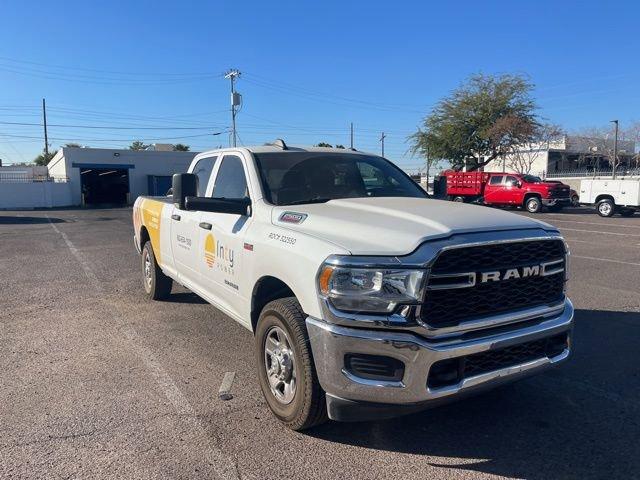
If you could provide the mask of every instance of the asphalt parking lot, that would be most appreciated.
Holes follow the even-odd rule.
[[[551,371],[483,395],[429,411],[389,421],[358,424],[331,423],[301,434],[282,428],[268,410],[254,375],[251,333],[192,294],[176,287],[169,302],[150,302],[143,295],[137,255],[132,244],[130,209],[0,212],[0,478],[252,478],[256,479],[285,478],[405,478],[639,478],[640,470],[640,217],[602,219],[585,208],[535,216],[559,227],[572,248],[570,294],[577,311],[572,361]],[[226,372],[236,372],[231,401],[218,400],[218,389]]]

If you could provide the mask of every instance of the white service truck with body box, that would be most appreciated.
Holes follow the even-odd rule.
[[[173,281],[185,286],[253,332],[257,378],[271,411],[287,426],[300,431],[329,419],[351,421],[386,418],[423,409],[523,377],[564,361],[569,357],[574,308],[566,295],[568,249],[556,227],[526,217],[485,207],[432,199],[398,167],[381,157],[352,150],[324,148],[290,148],[280,140],[267,146],[223,149],[198,154],[186,173],[173,176],[172,197],[139,197],[134,206],[135,245],[141,256],[143,283],[148,297],[160,300],[170,295]]]
[[[594,205],[599,215],[603,217],[610,217],[617,213],[623,216],[632,216],[636,211],[640,210],[640,178],[623,179],[585,179],[581,181],[579,198],[581,204]]]

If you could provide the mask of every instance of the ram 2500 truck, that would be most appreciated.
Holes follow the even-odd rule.
[[[536,176],[525,174],[486,172],[475,171],[471,172],[463,172],[448,170],[444,174],[446,181],[446,196],[451,200],[459,202],[471,202],[494,206],[520,206],[532,213],[540,212],[545,207],[552,211],[560,211],[563,207],[571,205],[572,200],[569,186],[559,181],[545,181]]]
[[[163,299],[170,294],[173,281],[183,285],[253,332],[257,378],[271,411],[289,428],[301,430],[330,418],[341,421],[379,419],[419,410],[538,372],[568,359],[574,308],[566,296],[567,248],[557,229],[547,224],[504,211],[432,199],[398,167],[380,157],[351,150],[288,147],[281,140],[267,146],[215,150],[197,155],[186,173],[173,176],[173,197],[138,197],[134,206],[135,246],[141,255],[143,286],[150,299]]]

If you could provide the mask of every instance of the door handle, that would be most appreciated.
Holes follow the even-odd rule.
[[[201,222],[200,224],[199,222],[199,227],[207,230],[211,230],[212,228],[212,224],[205,222]]]
[[[181,216],[177,214],[173,214],[172,213],[171,218],[176,221],[180,221],[181,220]]]

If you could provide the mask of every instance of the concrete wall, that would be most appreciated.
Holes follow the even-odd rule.
[[[69,206],[73,204],[71,189],[70,183],[42,182],[16,183],[0,183],[0,184],[0,209],[21,209],[48,208],[64,206]]]

